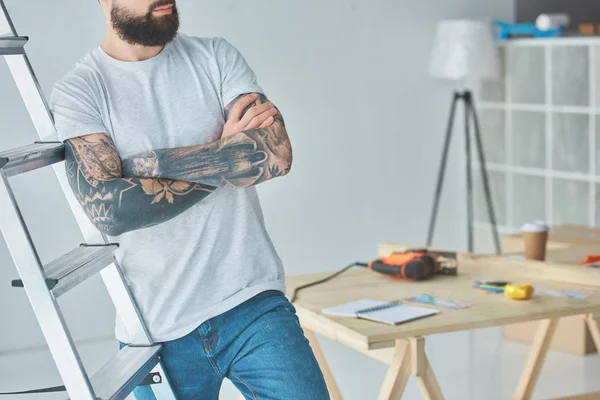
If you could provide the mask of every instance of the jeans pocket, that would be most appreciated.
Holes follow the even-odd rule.
[[[283,322],[284,320],[293,321],[293,325],[300,327],[300,322],[295,309],[294,305],[286,299],[280,302],[266,313],[266,316],[269,316],[271,321],[273,321],[273,319],[278,320]]]

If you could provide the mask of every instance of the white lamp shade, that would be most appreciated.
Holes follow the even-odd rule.
[[[431,58],[430,75],[436,78],[451,80],[466,80],[471,81],[485,79],[495,79],[500,77],[500,64],[498,50],[489,28],[483,22],[466,20],[445,20],[438,25],[435,42]]]

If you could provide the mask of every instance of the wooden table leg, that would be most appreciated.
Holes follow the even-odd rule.
[[[546,355],[552,341],[552,338],[558,322],[558,318],[541,321],[538,330],[532,343],[529,355],[525,368],[522,373],[519,384],[512,400],[529,400],[532,396],[536,384]]]
[[[443,400],[444,398],[436,378],[434,374],[425,352],[425,342],[424,338],[421,337],[417,338],[411,338],[410,340],[412,368],[412,373],[416,378],[420,389],[424,399],[431,400]]]
[[[328,365],[325,358],[320,346],[314,333],[310,330],[303,327],[304,333],[309,342],[315,356],[318,362],[325,379],[328,388],[329,394],[332,400],[341,400],[343,399],[340,391]]]
[[[383,383],[378,399],[381,400],[398,400],[401,398],[411,373],[411,354],[409,342],[405,340],[398,340],[396,343],[394,355]]]
[[[598,323],[594,318],[593,314],[589,314],[586,319],[587,325],[591,335],[597,351],[598,352],[600,353],[600,329],[598,325]]]

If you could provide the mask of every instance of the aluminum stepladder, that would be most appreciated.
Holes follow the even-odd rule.
[[[0,228],[21,279],[13,282],[13,286],[24,287],[69,397],[74,400],[125,399],[138,384],[153,382],[150,386],[158,400],[177,400],[173,391],[160,361],[161,344],[154,344],[113,254],[117,246],[112,243],[92,225],[72,193],[67,178],[64,165],[64,145],[56,140],[56,133],[51,113],[24,48],[29,38],[18,36],[3,0],[0,0],[0,56],[4,57],[27,108],[40,140],[33,144],[5,152],[0,152]],[[28,231],[9,183],[9,177],[51,165],[87,243],[46,265],[42,264]],[[86,372],[57,302],[57,298],[96,273],[100,273],[118,313],[131,339],[132,346],[125,346],[103,367],[91,377]]]

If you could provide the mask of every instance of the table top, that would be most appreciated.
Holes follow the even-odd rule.
[[[363,351],[393,346],[396,339],[400,339],[456,331],[489,327],[542,319],[600,312],[600,270],[578,266],[546,263],[464,253],[457,253],[459,276],[438,276],[430,280],[417,282],[400,280],[362,269],[348,271],[328,282],[301,290],[294,304],[305,327],[349,346]],[[370,299],[384,301],[398,301],[423,293],[452,300],[473,303],[471,308],[456,310],[410,303],[406,304],[437,309],[441,311],[438,315],[394,326],[360,319],[330,316],[322,313],[321,309],[360,299]],[[493,279],[519,281],[554,289],[570,289],[590,291],[591,295],[584,300],[536,295],[528,301],[510,300],[502,294],[487,294],[472,288],[475,279]],[[331,274],[331,273],[288,277],[287,284],[289,295],[297,287],[323,278]],[[379,246],[381,254],[389,254],[390,249],[405,249],[402,245],[384,244]]]

